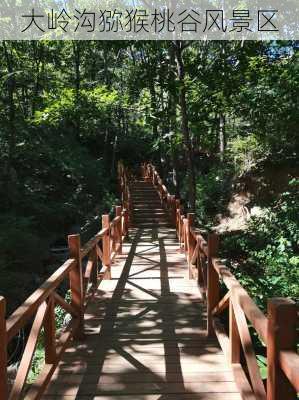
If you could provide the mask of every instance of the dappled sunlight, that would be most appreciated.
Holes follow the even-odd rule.
[[[85,314],[85,329],[86,339],[82,342],[75,342],[66,351],[48,391],[48,395],[63,396],[74,398],[94,399],[97,395],[102,400],[122,399],[159,400],[209,399],[234,400],[240,399],[232,374],[216,341],[206,336],[206,310],[196,281],[189,280],[185,255],[178,250],[178,246],[173,229],[162,226],[144,228],[136,222],[136,227],[130,230],[130,240],[123,245],[123,255],[112,264],[112,280],[103,280]]]

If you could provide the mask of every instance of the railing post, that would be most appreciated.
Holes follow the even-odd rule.
[[[219,238],[215,233],[209,234],[208,239],[208,264],[207,262],[208,267],[207,304],[207,333],[209,337],[214,333],[212,318],[212,311],[219,301],[220,297],[220,289],[219,278],[217,273],[212,264],[212,258],[216,256],[218,251],[219,243]]]
[[[123,242],[123,237],[127,236],[126,235],[125,218],[125,207],[123,204],[121,215],[121,229],[122,235],[121,242]]]
[[[74,333],[74,337],[77,339],[83,338],[84,334],[84,298],[83,279],[83,275],[81,259],[81,242],[79,233],[74,235],[68,235],[68,241],[70,257],[76,259],[76,264],[74,268],[72,268],[69,275],[70,279],[71,301],[72,306],[75,308],[78,314],[79,322],[78,327]]]
[[[131,224],[133,220],[132,211],[131,196],[129,190],[127,190],[127,202],[128,218],[128,226],[130,226],[130,224]]]
[[[129,221],[129,215],[127,207],[125,205],[124,214],[124,236],[127,236],[128,235]]]
[[[180,229],[179,227],[180,235],[180,244],[181,252],[185,251],[184,250],[185,242],[185,238],[184,221],[184,214],[183,216],[181,209],[179,214],[180,218]]]
[[[177,199],[175,204],[176,216],[176,226],[177,236],[180,242],[180,201],[181,200]]]
[[[8,396],[8,389],[7,368],[7,341],[6,318],[6,302],[4,298],[0,296],[0,400],[7,400]]]
[[[49,303],[47,312],[45,316],[44,324],[45,338],[45,360],[46,364],[52,364],[55,362],[56,356],[55,335],[56,335],[55,312],[55,302],[53,296],[50,296],[48,300]]]
[[[188,232],[188,221],[186,217],[183,217],[183,248],[187,259],[188,257],[188,244],[187,240]]]
[[[166,196],[166,211],[169,212],[171,201],[171,196],[167,191]]]
[[[240,356],[241,344],[240,337],[238,331],[237,323],[235,318],[235,314],[233,306],[232,295],[233,297],[232,290],[234,289],[231,289],[229,303],[229,345],[230,349],[229,351],[230,363],[232,364],[236,363],[240,363]]]
[[[96,247],[96,245],[93,250],[93,258],[94,256],[93,263],[93,267],[91,272],[91,276],[90,279],[93,286],[93,287],[97,287],[98,281],[98,257]]]
[[[117,234],[119,243],[118,254],[122,254],[122,207],[117,205],[115,209],[116,217],[120,217],[120,219],[118,223],[117,224]]]
[[[141,166],[141,178],[144,179],[145,179],[146,175],[146,171],[145,173],[146,169],[146,165],[144,162]]]
[[[171,195],[170,198],[171,203],[170,201],[171,206],[170,211],[171,209],[171,220],[172,224],[176,227],[176,202],[175,195]]]
[[[103,237],[102,242],[103,250],[102,248],[103,254],[103,258],[102,260],[103,264],[107,269],[107,279],[111,279],[111,264],[110,243],[110,222],[109,215],[102,215],[102,227],[103,229],[107,228],[109,231],[105,233]]]
[[[187,216],[187,235],[186,239],[187,239],[186,247],[188,252],[187,254],[187,258],[189,273],[189,279],[193,279],[192,268],[191,264],[191,260],[193,253],[192,238],[191,229],[194,223],[195,219],[195,214],[193,213],[188,213]]]
[[[147,163],[145,166],[145,180],[146,182],[149,181],[149,167]]]
[[[268,325],[267,348],[267,366],[268,370],[267,387],[267,400],[292,400],[296,399],[296,392],[281,369],[279,362],[279,352],[282,350],[291,350],[296,351],[296,344],[297,334],[296,330],[297,314],[296,304],[292,300],[284,298],[273,298],[268,300]]]

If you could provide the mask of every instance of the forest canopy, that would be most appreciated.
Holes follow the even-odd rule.
[[[12,308],[33,290],[32,273],[38,280],[48,274],[50,246],[78,227],[88,226],[91,230],[99,228],[99,215],[119,202],[115,174],[117,163],[120,159],[135,169],[142,161],[153,161],[174,194],[184,197],[185,209],[196,212],[199,226],[222,231],[238,231],[238,241],[225,234],[226,247],[237,256],[236,271],[244,271],[244,263],[249,266],[241,275],[250,287],[257,274],[261,280],[255,283],[256,296],[267,287],[268,294],[289,295],[298,299],[298,244],[298,134],[298,92],[299,82],[298,45],[294,42],[213,41],[191,42],[121,42],[21,41],[0,43],[1,90],[0,95],[0,175],[1,209],[0,258],[1,290],[12,299],[18,288],[11,284],[20,269],[24,277],[20,295],[10,303]],[[222,222],[235,195],[243,195],[244,203],[238,203],[251,217],[250,224],[223,227]]]

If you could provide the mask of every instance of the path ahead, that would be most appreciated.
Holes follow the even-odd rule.
[[[86,337],[83,342],[75,342],[66,352],[43,398],[51,400],[57,399],[140,400],[232,400],[241,399],[233,379],[231,370],[215,340],[207,339],[205,333],[205,309],[196,282],[188,279],[188,271],[184,254],[180,253],[174,229],[169,227],[167,217],[160,205],[159,198],[151,184],[143,182],[136,182],[132,189],[134,209],[133,216],[134,227],[130,231],[130,239],[123,245],[123,255],[118,257],[112,268],[112,280],[103,281],[98,290],[94,301],[89,304],[85,317]]]

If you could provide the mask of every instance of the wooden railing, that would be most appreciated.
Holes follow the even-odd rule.
[[[116,217],[110,222],[109,215],[102,215],[102,229],[81,248],[80,234],[68,236],[70,258],[51,275],[29,298],[6,319],[6,303],[4,298],[0,296],[0,400],[16,400],[21,398],[32,399],[39,399],[43,393],[71,338],[80,339],[84,338],[84,314],[86,306],[93,296],[101,280],[111,278],[111,266],[116,255],[122,253],[122,243],[128,232],[129,222],[129,206],[130,202],[128,181],[125,167],[119,166],[119,177],[123,183],[121,187],[124,191],[123,196],[125,207],[117,206],[115,210]],[[28,324],[32,324],[30,333],[13,384],[9,385],[7,373],[7,347],[14,337]],[[43,332],[45,357],[45,364],[43,369],[36,380],[25,394],[25,389],[28,375],[42,328]],[[60,332],[56,332],[55,309],[56,305],[62,307],[71,317],[69,324]],[[69,303],[57,293],[57,289],[64,280],[68,280],[71,296],[71,302]]]
[[[216,335],[221,346],[231,365],[243,399],[274,400],[295,400],[299,391],[299,356],[296,349],[297,339],[297,305],[289,299],[281,298],[268,299],[268,305],[267,316],[260,310],[246,291],[231,272],[221,261],[217,256],[219,245],[219,238],[215,233],[208,234],[206,239],[195,228],[195,215],[190,213],[185,216],[182,209],[180,200],[169,194],[167,189],[154,166],[150,164],[144,164],[141,168],[144,179],[152,182],[156,187],[160,197],[161,203],[169,213],[170,218],[174,223],[182,251],[186,253],[189,269],[189,277],[197,279],[207,302],[207,335]],[[261,378],[255,352],[250,333],[249,326],[256,331],[260,339],[267,348],[267,381],[265,386]],[[225,311],[228,315],[228,327],[224,327],[221,317]],[[224,286],[225,294],[221,297]]]
[[[120,192],[122,197],[121,200],[123,206],[127,211],[126,217],[128,219],[126,220],[127,226],[129,226],[131,218],[131,199],[129,181],[130,181],[129,170],[129,169],[125,167],[121,160],[118,164],[118,172],[119,192]]]

